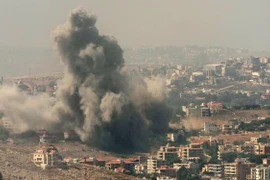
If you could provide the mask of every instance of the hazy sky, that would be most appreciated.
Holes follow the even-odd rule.
[[[67,15],[70,11],[77,7],[82,7],[91,12],[95,12],[98,17],[97,25],[101,33],[111,34],[115,36],[123,47],[138,47],[148,45],[202,45],[206,46],[211,45],[216,45],[232,47],[240,47],[259,50],[260,49],[270,50],[270,0],[0,0],[0,46],[41,47],[52,47],[51,32],[57,25],[66,21]]]

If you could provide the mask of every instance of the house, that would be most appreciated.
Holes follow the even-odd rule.
[[[52,167],[63,167],[65,164],[62,157],[61,156],[58,152],[58,150],[52,145],[44,145],[39,148],[33,153],[33,157],[32,161],[35,165],[44,169]]]
[[[108,162],[107,162],[105,166],[109,169],[113,169],[114,170],[120,167],[124,168],[126,170],[130,171],[134,169],[135,163],[129,160],[125,160],[115,159],[117,160],[112,160]]]
[[[223,105],[224,104],[220,103],[211,102],[207,104],[207,107],[209,107],[210,111],[212,114],[217,113],[221,110],[223,109]]]
[[[145,164],[135,164],[134,169],[135,173],[138,174],[145,174],[147,170],[147,165]]]
[[[106,168],[111,169],[116,169],[120,167],[121,167],[122,162],[120,161],[122,160],[118,159],[116,160],[112,160],[106,163]]]
[[[70,131],[65,131],[64,134],[64,139],[67,140],[80,140],[80,138],[78,134],[73,130],[68,130]]]
[[[57,141],[57,140],[56,136],[51,135],[47,133],[46,133],[41,136],[40,137],[40,142],[41,144],[45,144],[56,143]]]
[[[157,169],[157,173],[161,175],[160,176],[172,177],[176,177],[177,173],[177,170],[173,168],[169,168],[165,166],[163,166]]]
[[[167,141],[175,142],[177,139],[177,135],[179,134],[173,133],[167,133],[167,137],[166,135]]]
[[[270,158],[263,158],[262,160],[262,164],[265,165],[270,165]]]
[[[43,134],[48,134],[48,131],[44,129],[43,129],[36,131],[36,132],[39,137],[45,135]]]

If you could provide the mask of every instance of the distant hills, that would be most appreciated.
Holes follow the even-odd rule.
[[[146,47],[135,49],[124,49],[124,56],[126,60],[126,64],[164,64],[169,63],[182,64],[195,64],[199,65],[211,62],[216,62],[224,60],[230,57],[259,56],[265,56],[270,57],[270,52],[264,51],[251,51],[243,49],[238,48],[238,49],[222,47],[211,47],[189,46],[178,47],[176,46],[163,46],[159,47]],[[57,53],[51,48],[29,48],[7,47],[0,47],[0,76],[8,77],[15,76],[31,75],[41,74],[51,72],[59,72],[63,71],[63,65]]]

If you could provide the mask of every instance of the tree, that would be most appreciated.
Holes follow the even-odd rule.
[[[201,179],[199,175],[198,174],[193,172],[194,171],[189,170],[184,167],[182,167],[178,170],[177,175],[177,179],[184,180],[199,180]]]

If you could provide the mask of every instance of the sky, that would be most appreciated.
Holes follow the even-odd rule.
[[[90,12],[94,12],[98,17],[97,26],[101,34],[110,34],[114,36],[122,47],[127,48],[147,46],[153,46],[174,45],[178,46],[189,45],[214,46],[223,46],[237,48],[246,48],[254,50],[270,50],[270,0],[0,0],[0,46],[32,47],[49,48],[53,46],[51,35],[52,30],[60,24],[65,22],[70,11],[76,8],[80,7]]]

